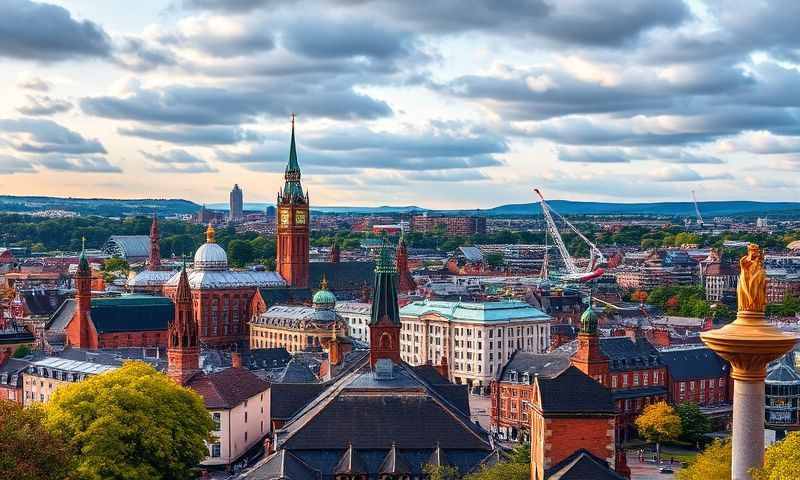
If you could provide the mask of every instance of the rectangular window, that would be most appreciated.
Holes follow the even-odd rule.
[[[611,377],[612,383],[612,388],[617,388],[617,376],[615,375]]]
[[[633,376],[633,386],[639,386],[639,375],[638,373],[634,373]]]
[[[215,443],[211,445],[211,457],[214,458],[219,458],[221,455],[221,447],[220,443]]]
[[[212,418],[214,425],[214,431],[219,431],[221,428],[221,415],[219,412],[215,412],[212,414]]]

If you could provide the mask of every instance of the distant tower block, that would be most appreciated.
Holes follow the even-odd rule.
[[[238,184],[235,184],[230,194],[229,211],[229,217],[231,221],[240,221],[243,217],[243,193]]]

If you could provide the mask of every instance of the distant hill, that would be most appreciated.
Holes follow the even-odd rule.
[[[37,196],[13,196],[1,195],[0,200],[0,212],[31,213],[47,210],[63,210],[76,212],[82,215],[96,215],[108,217],[119,217],[133,215],[149,215],[156,211],[159,216],[165,216],[179,214],[196,213],[201,205],[182,199],[115,199],[93,198],[68,198]]]
[[[110,217],[149,214],[155,211],[161,216],[196,213],[201,205],[182,199],[123,199],[47,197],[43,196],[6,196],[0,196],[0,211],[26,213],[52,209],[73,211],[85,215],[97,215]],[[680,217],[694,217],[694,205],[690,202],[621,203],[595,202],[582,202],[563,200],[552,200],[548,202],[554,210],[563,215],[632,215]],[[486,209],[460,210],[437,210],[414,206],[387,206],[365,207],[335,206],[312,206],[313,212],[347,214],[409,214],[427,212],[432,214],[498,216],[528,216],[541,214],[540,205],[536,203],[508,204]],[[787,216],[800,217],[800,202],[711,201],[699,203],[702,215],[710,220],[714,216]],[[262,211],[268,206],[275,206],[270,203],[245,203],[245,210]],[[205,204],[208,209],[227,210],[227,203]]]

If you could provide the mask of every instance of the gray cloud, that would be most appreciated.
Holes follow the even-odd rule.
[[[715,180],[729,180],[734,178],[730,173],[717,173],[709,175],[703,175],[691,168],[684,165],[679,166],[669,166],[654,170],[649,173],[649,179],[661,182],[691,182]]]
[[[199,173],[214,172],[218,171],[204,160],[181,149],[174,149],[163,152],[153,153],[141,151],[141,154],[150,161],[150,170],[156,172],[183,173]]]
[[[51,154],[42,156],[34,157],[34,162],[40,166],[50,170],[61,171],[81,172],[104,173],[120,173],[122,170],[117,166],[109,162],[105,157],[99,156],[87,156],[75,157],[67,155]]]
[[[27,95],[27,104],[17,108],[17,111],[25,115],[29,115],[36,116],[41,115],[45,116],[70,111],[73,107],[72,103],[68,101],[59,99],[44,95],[42,96]]]
[[[263,138],[259,133],[238,127],[226,126],[176,127],[154,128],[143,126],[123,128],[117,129],[120,134],[176,144],[189,145],[220,145],[233,144],[245,141],[257,141]]]
[[[386,59],[408,55],[413,49],[411,45],[411,37],[410,33],[390,32],[384,27],[364,19],[349,19],[345,22],[327,19],[327,20],[314,19],[291,24],[283,34],[283,44],[292,51],[313,58],[334,58],[363,56],[381,59]]]
[[[243,13],[264,7],[285,3],[292,0],[182,0],[181,5],[184,9],[195,10],[217,10],[225,12]]]
[[[556,148],[556,152],[559,160],[563,162],[592,163],[627,163],[631,161],[631,155],[627,152],[619,148],[606,148],[602,147],[588,148],[581,148],[564,146]]]
[[[28,160],[24,159],[0,154],[0,174],[29,173],[35,172],[32,163]]]
[[[27,76],[18,82],[17,86],[23,89],[32,90],[40,92],[47,92],[50,88],[50,84],[46,81],[38,77]]]
[[[471,169],[498,166],[504,164],[495,156],[509,151],[504,139],[489,134],[479,137],[460,135],[456,132],[432,134],[395,134],[376,132],[366,129],[327,131],[322,135],[299,138],[300,164],[316,167],[337,168],[339,172],[365,168],[416,171]],[[268,142],[252,147],[245,152],[218,151],[217,157],[220,161],[244,164],[247,168],[266,171],[278,171],[285,163],[288,151],[286,142]]]
[[[100,26],[88,20],[80,21],[73,18],[68,10],[56,5],[34,2],[27,0],[4,0],[0,5],[0,55],[23,60],[55,61],[78,57],[106,57],[110,54],[111,48],[109,37]]]
[[[5,133],[0,139],[4,139],[16,150],[20,152],[45,154],[54,153],[77,155],[88,154],[105,154],[106,150],[97,139],[88,139],[77,133],[50,120],[43,119],[21,118],[19,119],[0,119],[0,131]]]
[[[287,117],[293,111],[309,116],[342,119],[372,119],[391,115],[391,109],[385,102],[357,93],[348,87],[337,90],[333,89],[334,85],[328,85],[331,89],[323,90],[314,85],[296,85],[289,89],[279,89],[275,84],[263,85],[264,89],[231,87],[227,88],[172,86],[159,90],[147,90],[139,88],[125,97],[87,97],[79,102],[84,113],[107,118],[133,120],[145,122],[196,125],[228,125],[242,123],[253,120],[262,115]]]

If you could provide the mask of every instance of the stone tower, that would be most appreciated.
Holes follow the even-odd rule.
[[[389,246],[383,245],[375,270],[371,317],[369,325],[370,335],[370,364],[374,368],[377,361],[384,358],[391,360],[396,364],[400,364],[400,334],[401,326],[398,302],[396,268],[389,252]]]
[[[182,385],[199,372],[199,354],[198,331],[193,312],[192,297],[185,266],[181,272],[174,299],[174,319],[170,323],[168,333],[169,338],[167,351],[168,361],[168,376],[178,383]]]
[[[399,291],[405,293],[411,292],[416,290],[416,284],[409,270],[408,263],[408,255],[404,237],[401,233],[397,248],[396,259],[396,267],[398,274]]]
[[[303,192],[301,184],[301,174],[297,158],[295,140],[293,115],[289,160],[285,173],[285,186],[277,195],[277,271],[291,287],[300,288],[307,288],[309,279],[309,199],[308,194]]]

